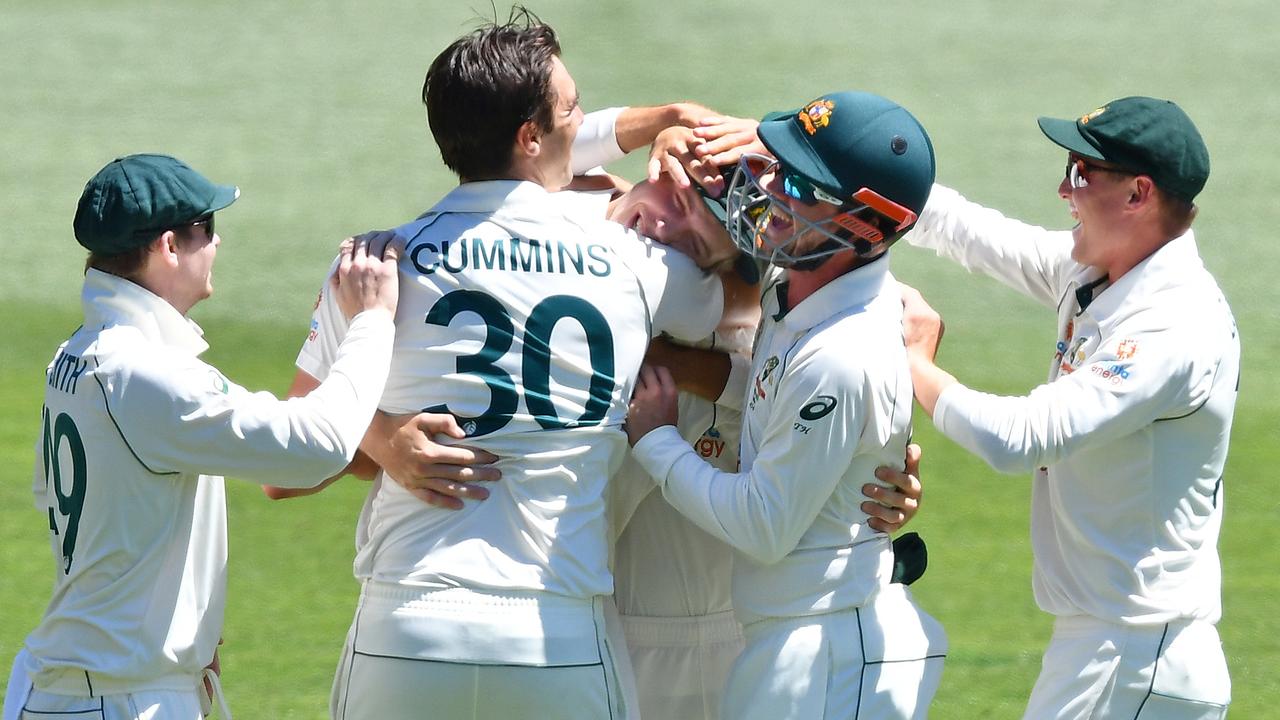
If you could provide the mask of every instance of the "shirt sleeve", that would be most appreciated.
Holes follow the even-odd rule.
[[[1100,346],[1075,372],[1038,387],[1025,397],[1003,397],[979,392],[956,383],[942,392],[935,407],[934,424],[942,433],[981,458],[998,471],[1011,473],[1028,471],[1060,461],[1078,451],[1131,434],[1161,418],[1176,417],[1192,411],[1208,400],[1218,365],[1190,349],[1195,341],[1164,328],[1142,332],[1122,330]]]
[[[915,226],[904,238],[912,245],[934,250],[939,256],[955,261],[970,271],[985,274],[1049,307],[1056,307],[1066,281],[1076,264],[1070,258],[1072,240],[1070,232],[1050,230],[1007,218],[1000,213],[967,200],[954,190],[940,185],[934,185],[925,208]]]
[[[608,223],[617,236],[612,242],[615,251],[640,282],[651,314],[653,337],[665,333],[679,340],[693,342],[702,341],[714,332],[723,313],[723,287],[717,274],[704,272],[684,254],[652,241],[620,226]]]
[[[747,472],[729,473],[717,469],[700,458],[671,425],[660,427],[644,436],[633,449],[635,457],[660,484],[666,500],[704,530],[762,563],[775,563],[794,550],[842,478],[858,447],[864,418],[859,417],[861,378],[854,368],[821,367],[822,363],[803,361],[789,370],[780,383],[756,458]],[[802,422],[808,431],[795,427]]]
[[[106,386],[109,409],[137,458],[152,472],[226,475],[284,487],[310,487],[341,470],[352,457],[369,424],[385,385],[394,337],[394,324],[390,313],[369,310],[356,316],[342,341],[333,364],[321,385],[306,396],[281,400],[266,392],[251,392],[227,380],[219,371],[193,357],[132,357],[111,374]]]
[[[586,114],[571,149],[571,164],[573,175],[581,175],[594,168],[604,166],[625,156],[617,141],[616,132],[616,121],[626,107],[613,107]]]
[[[346,333],[349,323],[339,306],[328,278],[336,271],[338,261],[335,259],[317,297],[316,305],[313,311],[309,331],[295,362],[297,367],[318,380],[326,377],[337,356],[340,344]]]

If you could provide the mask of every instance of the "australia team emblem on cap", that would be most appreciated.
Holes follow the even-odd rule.
[[[807,104],[798,114],[798,118],[805,131],[810,135],[814,135],[820,128],[828,126],[830,122],[830,117],[834,110],[834,102],[824,99],[820,99]]]
[[[1096,109],[1080,118],[1079,123],[1087,125],[1092,120],[1104,113],[1108,107],[1104,106]]]

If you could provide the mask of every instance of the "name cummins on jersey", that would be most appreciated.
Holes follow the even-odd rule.
[[[498,454],[503,478],[490,486],[490,498],[455,511],[428,506],[394,482],[382,482],[370,507],[367,535],[354,564],[358,578],[427,587],[546,591],[579,599],[611,593],[604,488],[626,452],[622,426],[633,384],[650,337],[662,331],[688,340],[707,336],[720,319],[722,299],[719,280],[702,272],[686,258],[584,210],[582,200],[526,182],[491,181],[462,184],[417,220],[397,228],[408,244],[400,265],[402,286],[392,367],[380,408],[389,413],[448,412],[468,434],[461,443]],[[331,297],[324,291],[297,366],[323,379],[343,324]]]

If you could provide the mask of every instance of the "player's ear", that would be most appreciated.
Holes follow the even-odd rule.
[[[1132,206],[1144,205],[1154,200],[1156,187],[1152,179],[1144,175],[1137,175],[1131,180],[1129,203]]]
[[[178,256],[178,240],[176,232],[172,230],[165,230],[153,240],[150,247],[150,251],[158,254],[166,264],[172,265],[176,265]]]
[[[518,128],[516,138],[516,143],[518,151],[522,154],[529,157],[536,157],[540,152],[540,138],[541,134],[534,120],[528,120]]]

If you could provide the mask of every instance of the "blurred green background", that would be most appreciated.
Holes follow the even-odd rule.
[[[337,242],[349,232],[401,223],[426,208],[453,185],[428,134],[419,93],[425,68],[441,48],[495,12],[481,3],[241,0],[213,3],[106,0],[5,0],[0,7],[0,383],[0,666],[3,675],[48,598],[51,565],[45,516],[32,508],[28,489],[46,364],[57,344],[78,326],[82,252],[69,232],[76,199],[89,176],[115,156],[145,151],[175,154],[217,181],[241,186],[243,198],[219,217],[220,247],[213,298],[194,310],[214,348],[205,357],[244,386],[284,391],[317,289]],[[863,89],[887,95],[911,109],[932,133],[942,181],[976,200],[1038,224],[1066,228],[1071,220],[1055,192],[1065,157],[1035,127],[1036,115],[1078,116],[1117,96],[1143,94],[1173,98],[1196,120],[1211,151],[1213,167],[1196,226],[1201,252],[1234,306],[1245,346],[1244,371],[1227,474],[1222,633],[1234,683],[1232,718],[1271,718],[1280,704],[1280,622],[1274,609],[1280,590],[1280,504],[1268,478],[1277,465],[1277,292],[1276,179],[1280,10],[1265,0],[1205,3],[845,2],[813,3],[544,0],[529,6],[557,28],[586,108],[692,99],[738,116],[792,108],[828,90]],[[314,498],[272,504],[253,486],[229,482],[231,563],[223,679],[233,711],[248,718],[325,718],[330,679],[359,588],[350,576],[353,526],[364,488],[349,480]],[[997,475],[938,435],[921,415],[917,435],[925,448],[926,507],[913,526],[930,542],[931,566],[915,594],[947,626],[952,646],[934,718],[1019,718],[1051,626],[1031,598],[1027,478]],[[894,249],[894,273],[921,288],[948,321],[941,362],[975,388],[1019,394],[1043,380],[1054,341],[1052,313],[1010,292],[905,245]],[[631,157],[613,169],[638,178],[644,159]]]

